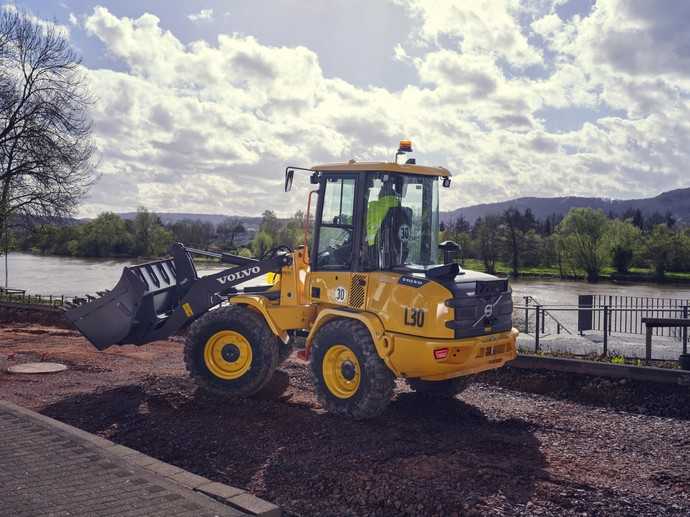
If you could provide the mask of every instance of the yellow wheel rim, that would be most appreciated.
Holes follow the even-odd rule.
[[[359,387],[361,378],[361,371],[359,362],[354,352],[347,346],[338,344],[329,348],[325,354],[322,364],[322,373],[326,386],[331,393],[338,398],[345,399],[352,397],[357,391]]]
[[[251,366],[252,360],[252,349],[250,344],[246,338],[238,332],[229,330],[223,330],[212,335],[207,341],[204,348],[204,358],[205,364],[209,371],[215,376],[222,379],[227,380],[237,379],[246,373]]]

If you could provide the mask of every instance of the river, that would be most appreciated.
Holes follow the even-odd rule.
[[[81,296],[114,287],[121,275],[123,267],[142,261],[134,259],[129,260],[115,259],[92,259],[52,256],[46,256],[13,252],[8,254],[8,287],[25,290],[31,294],[50,295]],[[5,285],[5,263],[3,255],[0,259],[0,285]],[[206,264],[198,268],[198,272],[202,275],[214,270],[219,270],[222,266],[214,267]]]
[[[136,260],[118,260],[90,259],[37,255],[13,252],[8,255],[9,287],[23,289],[32,294],[78,296],[106,289],[112,288],[117,282],[124,266],[135,264]],[[690,285],[625,284],[615,284],[603,282],[598,284],[589,284],[585,282],[553,280],[518,280],[512,281],[515,303],[522,303],[521,296],[531,295],[544,305],[560,304],[576,304],[578,294],[601,294],[690,299]],[[221,268],[205,265],[199,268],[199,273],[204,274]],[[4,256],[0,260],[0,285],[4,285]]]

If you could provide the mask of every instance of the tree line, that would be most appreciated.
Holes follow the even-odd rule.
[[[440,240],[455,240],[462,248],[461,260],[478,259],[488,273],[495,273],[499,265],[506,265],[512,275],[548,268],[563,277],[584,277],[590,281],[597,281],[605,268],[611,268],[620,275],[626,275],[636,268],[651,269],[660,280],[669,272],[690,272],[690,227],[676,223],[671,215],[654,214],[646,216],[639,211],[628,212],[618,217],[588,208],[574,208],[564,217],[554,215],[538,220],[529,209],[510,208],[499,215],[491,215],[478,219],[472,224],[462,217],[454,219],[442,230]],[[261,257],[269,250],[282,244],[294,248],[304,243],[304,212],[298,211],[290,219],[279,219],[273,211],[266,210],[257,229],[249,232],[240,218],[228,218],[219,224],[186,219],[163,225],[160,217],[141,207],[134,218],[125,220],[116,214],[107,212],[88,222],[73,224],[36,224],[14,231],[12,248],[40,253],[80,257],[154,257],[165,255],[171,243],[181,242],[190,247],[234,252],[243,256]]]
[[[280,245],[297,246],[304,241],[304,216],[300,210],[289,220],[280,220],[270,209],[263,213],[261,224],[251,240],[246,240],[249,232],[240,218],[230,217],[216,225],[198,220],[185,219],[164,225],[159,216],[141,207],[133,219],[124,219],[113,212],[106,212],[85,223],[59,224],[53,223],[19,226],[13,230],[13,249],[45,254],[80,257],[155,257],[165,255],[173,242],[181,242],[192,248],[228,251],[245,256],[262,256],[273,247]]]
[[[617,217],[592,208],[573,208],[563,217],[555,215],[537,221],[530,209],[509,208],[499,215],[490,215],[478,219],[472,224],[462,217],[454,219],[444,230],[441,238],[455,241],[462,246],[462,259],[472,258],[480,260],[488,273],[495,273],[499,262],[505,263],[514,277],[527,269],[555,268],[561,277],[583,277],[592,282],[597,281],[605,268],[611,267],[620,275],[629,274],[633,268],[651,269],[661,281],[669,271],[690,272],[690,227],[677,223],[671,214],[662,215],[657,213],[646,216],[639,210],[631,210]]]

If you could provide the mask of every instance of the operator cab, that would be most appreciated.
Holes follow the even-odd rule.
[[[409,160],[403,164],[388,162],[358,162],[352,161],[345,163],[312,166],[312,183],[318,184],[318,196],[310,264],[312,271],[424,271],[439,264],[439,180],[447,187],[450,183],[450,173],[446,168],[420,166]],[[412,150],[409,142],[402,141],[396,157]],[[286,172],[286,187],[289,173],[296,168],[290,167]]]

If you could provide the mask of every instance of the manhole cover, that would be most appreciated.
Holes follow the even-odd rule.
[[[7,370],[9,373],[22,374],[41,374],[61,372],[67,369],[66,365],[60,363],[44,362],[39,362],[37,363],[27,363],[15,365],[8,367]]]

